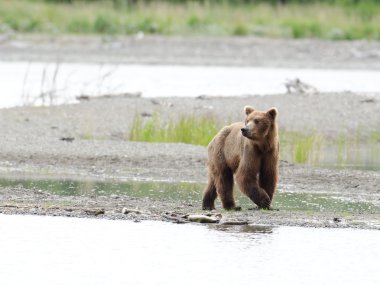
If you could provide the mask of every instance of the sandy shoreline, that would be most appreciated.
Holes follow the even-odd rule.
[[[317,94],[312,97],[291,95],[196,99],[192,98],[160,98],[158,103],[145,98],[107,98],[90,100],[79,104],[50,107],[20,107],[0,110],[0,122],[3,133],[0,156],[0,177],[27,178],[68,179],[104,181],[120,181],[137,180],[206,183],[206,147],[182,144],[131,142],[127,139],[134,116],[143,112],[150,114],[157,112],[164,118],[177,114],[223,114],[226,120],[243,118],[239,107],[254,101],[261,108],[273,105],[278,106],[280,115],[280,128],[285,126],[290,130],[306,131],[306,126],[316,124],[321,126],[320,130],[332,136],[338,134],[343,129],[349,132],[353,126],[348,117],[357,116],[355,123],[367,126],[361,130],[363,135],[376,129],[379,124],[379,113],[370,119],[355,112],[357,104],[364,107],[373,115],[379,107],[380,102],[362,103],[368,97],[355,94]],[[168,215],[174,215],[173,221],[178,222],[178,218],[191,213],[201,213],[200,203],[185,204],[181,202],[129,197],[125,195],[116,200],[109,196],[96,197],[61,197],[36,190],[10,187],[3,187],[0,191],[0,212],[10,214],[62,215],[66,216],[137,220],[169,220]],[[380,172],[370,171],[319,169],[281,162],[279,188],[283,191],[311,193],[339,193],[348,199],[378,204],[380,197]],[[370,229],[380,229],[380,213],[351,213],[343,215],[339,213],[314,212],[260,211],[224,212],[219,209],[225,221],[235,221],[273,225],[285,225],[323,227],[348,227]],[[290,115],[297,108],[294,101],[311,108],[307,114]],[[124,207],[133,209],[138,208],[141,213],[121,214]],[[334,108],[342,105],[346,106],[343,113],[337,112]],[[61,141],[62,137],[73,137],[73,142]],[[340,124],[326,124],[327,119]],[[337,218],[345,222],[334,222]],[[326,106],[325,111],[318,106]],[[343,115],[348,118],[340,120]]]
[[[103,98],[82,101],[78,104],[46,107],[18,107],[0,110],[0,127],[2,134],[0,157],[0,177],[15,179],[60,179],[106,181],[160,181],[206,183],[206,147],[183,144],[129,142],[128,138],[134,117],[138,115],[151,116],[157,113],[164,120],[182,115],[213,116],[224,125],[243,119],[242,106],[249,104],[259,109],[266,109],[276,105],[279,111],[279,127],[288,131],[307,133],[317,131],[327,137],[336,137],[342,134],[360,134],[359,139],[365,140],[380,129],[380,102],[378,94],[357,94],[346,92],[307,95],[295,94],[281,94],[268,96],[252,95],[231,97],[165,98],[154,99],[133,97]],[[380,70],[380,43],[363,41],[337,42],[317,40],[293,40],[246,38],[217,38],[145,37],[139,40],[133,37],[112,38],[55,36],[28,36],[2,36],[0,40],[0,61],[25,61],[158,64],[283,67],[290,68],[357,69]],[[0,188],[0,212],[7,214],[27,214],[138,220],[161,220],[177,222],[190,213],[201,213],[200,202],[188,203],[146,198],[134,198],[123,195],[117,197],[57,196],[40,190],[6,186]],[[380,200],[380,172],[370,171],[322,169],[281,162],[279,191],[307,193],[332,193],[354,201],[363,201],[378,205]],[[225,212],[220,210],[216,211],[223,216],[222,221],[230,221],[272,225],[283,225],[317,227],[345,227],[380,230],[380,212],[353,213],[285,211],[257,211]],[[139,209],[139,213],[122,214],[122,208]],[[72,138],[71,143],[61,138]]]

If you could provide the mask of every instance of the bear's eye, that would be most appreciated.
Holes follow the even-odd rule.
[[[260,120],[259,119],[255,119],[254,122],[255,124],[259,124],[260,122]]]

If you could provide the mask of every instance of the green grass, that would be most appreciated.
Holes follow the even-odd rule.
[[[159,115],[156,114],[152,117],[144,122],[140,116],[135,117],[129,139],[133,141],[162,142],[180,142],[206,146],[220,129],[215,119],[206,117],[187,116],[181,116],[178,120],[170,119],[169,122],[165,122],[160,119]]]
[[[332,138],[317,132],[302,133],[293,131],[288,131],[283,129],[279,131],[280,137],[280,158],[289,162],[319,166],[321,165],[333,167],[344,168],[352,166],[363,169],[380,169],[380,133],[374,132],[370,133],[367,139],[362,137],[360,132],[347,135],[340,134],[338,137]],[[157,113],[152,118],[144,119],[140,116],[135,116],[132,128],[128,138],[133,141],[158,142],[179,142],[206,146],[221,128],[222,124],[213,117],[182,116],[178,119],[162,120]]]
[[[380,39],[380,5],[370,1],[363,1],[356,5],[336,5],[324,3],[278,5],[243,3],[234,4],[226,2],[216,3],[207,1],[203,3],[195,2],[176,3],[172,2],[138,2],[133,5],[126,5],[127,1],[75,1],[71,3],[54,3],[37,0],[11,0],[9,1],[0,1],[0,32],[7,32],[65,34],[91,34],[124,35],[142,32],[149,34],[178,35],[216,35],[220,36],[231,35],[240,36],[253,35],[271,37],[278,37],[301,38],[310,37],[336,39]]]
[[[282,130],[280,132],[280,136],[281,154],[283,159],[288,160],[292,162],[305,164],[306,163],[314,165],[318,165],[320,161],[320,155],[322,148],[326,141],[326,138],[322,135],[315,132],[308,134],[303,134],[298,132],[294,132]]]

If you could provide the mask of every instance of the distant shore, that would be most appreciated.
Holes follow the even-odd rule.
[[[0,61],[75,62],[90,63],[183,65],[242,66],[284,68],[354,69],[373,70],[380,70],[380,41],[357,40],[353,41],[335,41],[315,39],[284,39],[262,38],[250,36],[245,37],[163,36],[89,36],[18,34],[12,35],[2,34],[0,38]]]

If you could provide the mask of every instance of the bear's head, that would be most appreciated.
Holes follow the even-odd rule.
[[[272,108],[265,112],[261,111],[256,111],[250,106],[245,106],[244,110],[246,115],[245,126],[241,130],[243,136],[251,140],[260,142],[266,139],[268,135],[275,129],[275,122],[277,114],[277,108]]]

